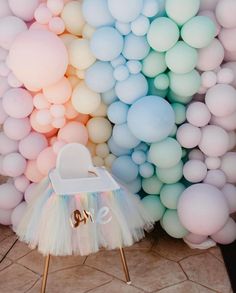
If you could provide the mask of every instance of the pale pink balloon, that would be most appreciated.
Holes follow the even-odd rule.
[[[53,146],[53,144],[57,141],[57,137],[55,136],[53,136],[48,139],[49,145],[49,146]]]
[[[30,160],[36,160],[40,152],[48,146],[48,144],[47,140],[43,134],[35,132],[31,132],[28,136],[21,140],[19,144],[19,152],[26,158]]]
[[[48,24],[51,18],[52,18],[52,14],[51,12],[43,2],[35,11],[34,13],[34,17],[37,22],[41,24]]]
[[[208,169],[210,170],[214,170],[219,168],[221,164],[221,161],[219,157],[208,157],[205,159],[205,163]]]
[[[206,94],[205,101],[208,108],[212,114],[218,117],[222,117],[230,115],[234,112],[236,111],[236,90],[231,85],[225,84],[218,84],[208,90]]]
[[[11,215],[13,211],[13,209],[1,209],[0,207],[0,224],[5,225],[11,225]]]
[[[63,20],[59,17],[53,17],[49,22],[48,26],[50,31],[51,31],[58,35],[63,33],[65,30],[65,25]]]
[[[218,0],[201,0],[200,3],[200,11],[201,11],[204,10],[202,11],[207,10],[214,11],[217,4]]]
[[[25,192],[25,191],[29,185],[30,183],[30,181],[23,175],[20,176],[15,178],[14,179],[14,184],[18,191],[19,190],[21,192]]]
[[[229,207],[230,213],[230,214],[236,212],[236,189],[235,185],[228,183],[226,183],[222,189],[222,191],[225,197]]]
[[[6,113],[10,116],[14,118],[24,118],[31,114],[31,113],[33,109],[33,102],[32,97],[29,92],[24,89],[20,88],[15,88],[17,89],[11,89],[4,94],[3,99],[3,107]]]
[[[9,65],[13,72],[19,80],[23,82],[28,89],[39,89],[56,83],[64,76],[68,63],[68,55],[64,44],[56,35],[49,31],[37,29],[38,30],[30,30],[20,34],[11,47],[9,54]]]
[[[218,39],[214,39],[208,46],[198,50],[198,57],[197,68],[202,71],[214,70],[216,68],[221,64],[224,58],[224,49],[221,43]]]
[[[236,34],[236,26],[235,28],[231,28],[229,29],[223,28],[219,34],[218,37],[224,47],[227,51],[234,52],[236,51],[236,46],[235,42]]]
[[[31,115],[30,117],[30,121],[32,128],[36,131],[40,133],[44,133],[45,134],[53,130],[53,126],[51,124],[43,125],[39,124],[37,121],[36,116],[38,111],[36,110],[34,110]]]
[[[54,152],[56,153],[54,154],[58,154],[60,150],[66,143],[64,141],[60,140],[56,140],[53,144],[52,148],[53,146],[53,149]]]
[[[236,17],[235,19],[236,11],[236,1],[234,0],[219,0],[217,4],[215,12],[216,16],[217,19],[220,24],[221,25],[226,28],[232,28],[236,27]]]
[[[215,125],[217,125],[223,128],[228,131],[232,131],[236,129],[236,112],[235,112],[230,115],[223,117],[217,117],[213,115],[211,118],[211,123]]]
[[[1,77],[0,75],[0,96],[1,98],[4,94],[10,87],[9,85],[6,77]]]
[[[211,235],[211,238],[218,243],[226,245],[227,244],[229,244],[235,241],[236,239],[236,222],[230,217],[224,226],[224,227],[215,233]]]
[[[228,68],[222,68],[217,74],[217,83],[229,84],[233,82],[234,80],[234,73],[232,69]]]
[[[197,127],[202,127],[208,124],[211,118],[211,114],[209,110],[205,104],[201,102],[192,102],[188,107],[186,113],[186,117],[188,122]]]
[[[218,170],[210,170],[208,171],[206,176],[204,180],[204,183],[210,184],[215,186],[220,189],[225,185],[226,181],[226,177],[225,173],[221,170],[217,169]]]
[[[197,183],[203,181],[207,174],[207,168],[204,162],[203,162],[199,160],[188,160],[190,161],[186,162],[183,168],[183,176],[186,177],[184,178],[190,182],[195,183]]]
[[[27,31],[27,26],[24,21],[15,16],[7,16],[5,17],[0,19],[0,46],[5,49],[8,50],[10,49],[13,43],[17,36],[21,34],[23,32]]]
[[[17,118],[8,117],[5,121],[3,125],[3,129],[6,135],[10,138],[14,140],[20,140],[27,136],[30,132],[31,131],[31,127],[30,122],[28,118],[17,119]]]
[[[3,110],[2,99],[0,99],[0,124],[3,124],[5,120],[6,120],[8,116],[4,109]]]
[[[191,160],[199,160],[203,162],[204,162],[205,158],[205,155],[198,149],[194,149],[190,151],[188,155],[188,158]]]
[[[199,145],[200,150],[206,155],[212,157],[216,157],[224,155],[227,152],[229,143],[229,138],[227,132],[222,128],[218,126],[212,125],[207,125],[201,129],[202,134],[201,139]]]
[[[228,62],[229,60],[229,62],[232,61],[236,61],[236,51],[229,51],[225,49],[225,52],[224,61]]]
[[[226,174],[227,182],[230,183],[236,183],[236,152],[227,152],[222,158],[221,163],[221,167],[220,167],[222,171]]]
[[[36,21],[32,23],[29,28],[30,30],[37,29],[48,30],[48,24],[41,24]]]
[[[217,76],[215,72],[213,71],[206,71],[202,73],[201,78],[201,83],[203,87],[208,88],[209,88],[215,85],[217,81]]]
[[[7,77],[10,71],[9,67],[7,66],[6,62],[2,61],[0,63],[0,76],[6,77],[6,75]]]
[[[210,10],[203,10],[205,11],[201,11],[201,12],[197,14],[199,15],[208,17],[214,22],[216,30],[215,36],[217,36],[219,33],[221,29],[221,27],[217,20],[214,12]]]
[[[230,131],[228,132],[229,140],[229,144],[228,151],[234,149],[236,145],[236,132],[234,131]]]
[[[8,0],[11,11],[18,17],[26,21],[29,21],[33,19],[35,10],[38,6],[40,2],[39,0]]]
[[[16,231],[19,224],[25,213],[27,206],[26,202],[24,201],[20,203],[13,211],[11,215],[11,219],[12,227],[13,231]]]
[[[8,55],[8,50],[4,50],[6,49],[0,47],[0,61],[5,61]]]
[[[56,83],[47,87],[43,88],[43,93],[44,95],[50,103],[61,104],[63,104],[69,100],[71,96],[72,90],[71,84],[70,83],[66,77],[64,77],[61,79]]]
[[[58,139],[62,140],[68,143],[72,143],[75,142],[80,143],[84,145],[86,145],[88,140],[88,133],[86,128],[82,123],[78,122],[70,122],[58,131]]]
[[[200,244],[206,240],[207,238],[207,236],[199,235],[191,233],[188,234],[188,235],[184,237],[184,240],[186,240],[191,243],[196,244]]]
[[[180,126],[177,131],[176,137],[178,141],[183,147],[188,148],[192,148],[196,147],[199,143],[201,139],[201,130],[197,127],[188,123],[185,123]]]
[[[59,118],[64,116],[65,112],[65,108],[64,105],[59,105],[55,104],[50,107],[50,111],[51,115],[55,118]]]
[[[26,168],[26,161],[24,157],[20,154],[16,152],[5,155],[2,165],[4,171],[6,175],[13,177],[15,177],[19,176],[23,174]]]
[[[64,127],[66,123],[66,119],[63,117],[57,117],[59,118],[54,118],[52,122],[52,126],[58,129]]]
[[[13,184],[9,183],[5,183],[1,185],[0,186],[0,209],[12,209],[16,207],[22,200],[23,198],[23,194],[19,191],[17,190]]]
[[[15,140],[10,139],[4,132],[0,132],[0,152],[3,156],[4,155],[14,152],[18,151],[18,142]]]
[[[58,15],[62,12],[64,5],[64,4],[63,0],[47,0],[47,7],[49,8],[53,15]]]
[[[28,160],[27,162],[27,166],[24,174],[28,180],[32,181],[32,182],[36,183],[40,182],[43,178],[44,176],[39,170],[37,166],[36,160]]]
[[[50,170],[54,168],[56,164],[56,155],[54,152],[52,147],[48,147],[42,151],[39,155],[37,159],[37,166],[39,170],[42,174],[47,176]]]
[[[9,6],[8,0],[1,0],[0,3],[0,18],[6,17],[7,16],[12,15],[12,12]]]
[[[24,198],[27,203],[28,203],[33,199],[35,194],[35,190],[37,189],[37,183],[31,183],[27,188],[24,194]]]
[[[48,109],[50,106],[51,105],[46,98],[42,93],[39,93],[35,95],[33,99],[33,103],[36,109],[40,110],[43,109]]]
[[[195,184],[185,189],[181,196],[179,200],[177,209],[180,221],[186,229],[195,234],[204,235],[206,236],[211,235],[223,228],[226,223],[228,219],[229,211],[227,203],[222,192],[214,186],[203,183]]]
[[[13,73],[14,72],[10,72],[8,76],[7,77],[7,81],[10,87],[18,88],[23,86],[22,82],[19,81]]]
[[[53,118],[51,114],[49,109],[41,109],[43,110],[38,110],[36,114],[36,120],[38,123],[39,124],[43,126],[50,124],[51,124]]]

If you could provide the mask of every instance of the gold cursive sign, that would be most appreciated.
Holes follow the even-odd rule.
[[[78,210],[76,210],[72,213],[71,218],[71,223],[73,228],[75,228],[79,227],[80,223],[82,223],[86,224],[88,219],[90,219],[92,223],[93,222],[93,218],[91,213],[89,211],[83,210],[82,215],[81,212]]]

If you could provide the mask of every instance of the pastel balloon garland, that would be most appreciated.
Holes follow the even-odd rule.
[[[209,235],[215,242],[230,243],[236,238],[236,225],[229,215],[236,211],[236,169],[236,154],[232,150],[236,143],[235,129],[236,125],[236,48],[232,40],[236,28],[235,17],[236,6],[233,0],[206,1],[194,0],[129,0],[69,1],[55,0],[41,1],[23,0],[20,4],[15,0],[5,0],[0,3],[0,109],[0,122],[3,126],[0,135],[0,173],[9,177],[8,182],[0,186],[0,223],[16,226],[37,184],[55,164],[57,152],[65,143],[78,142],[88,146],[93,156],[94,165],[104,165],[123,181],[132,192],[141,194],[148,210],[171,236],[184,239],[191,244],[203,243]]]

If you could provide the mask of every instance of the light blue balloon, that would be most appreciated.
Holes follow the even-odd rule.
[[[150,47],[145,36],[137,36],[132,33],[131,33],[126,36],[125,37],[124,41],[124,45],[122,53],[126,59],[142,60],[144,58],[148,55],[150,48]]]
[[[109,105],[118,100],[118,99],[116,95],[115,90],[113,87],[112,89],[101,94],[101,97],[104,104]]]
[[[109,62],[97,61],[90,67],[86,70],[85,77],[85,82],[90,89],[96,92],[101,93],[107,92],[113,88],[116,82],[113,76],[113,68]]]
[[[117,101],[109,105],[107,112],[107,115],[110,121],[115,124],[122,124],[126,122],[127,120],[127,115],[129,107],[128,105],[120,101]]]
[[[131,193],[135,194],[139,192],[141,188],[141,179],[139,176],[134,180],[132,181],[127,184],[124,184],[124,185]]]
[[[136,100],[146,95],[148,91],[148,84],[146,78],[140,73],[138,74],[131,74],[126,80],[122,81],[118,81],[115,86],[115,91],[117,95],[118,98],[125,103],[130,104],[134,103]]]
[[[153,176],[155,170],[153,165],[151,163],[147,162],[144,163],[139,166],[139,173],[141,177],[145,178],[149,178]]]
[[[147,212],[151,218],[155,221],[159,221],[162,217],[165,211],[165,208],[161,202],[159,196],[155,195],[148,195],[142,199],[142,202],[147,211]]]
[[[131,157],[135,164],[140,165],[144,163],[145,163],[146,159],[146,153],[144,151],[140,150],[135,150],[132,154],[132,156]]]
[[[114,70],[113,74],[115,79],[118,81],[122,81],[126,80],[129,76],[129,72],[128,68],[124,65],[121,65],[117,66]]]
[[[107,26],[108,27],[102,27],[97,29],[93,34],[90,40],[90,47],[93,54],[96,58],[102,61],[110,61],[114,59],[119,56],[122,51],[124,42],[122,35],[118,32],[115,28]]]
[[[112,135],[115,143],[120,147],[130,149],[136,147],[140,142],[140,140],[135,137],[130,131],[126,123],[122,124],[116,124],[113,128],[113,133]]]
[[[148,17],[152,17],[156,15],[158,13],[159,9],[159,5],[157,0],[145,0],[142,12],[142,14]]]
[[[151,143],[156,142],[162,140],[168,136],[172,130],[174,125],[175,119],[174,111],[171,106],[167,101],[160,97],[156,96],[147,96],[140,99],[133,104],[130,108],[128,112],[127,120],[128,126],[133,134],[139,139],[145,142]]]
[[[84,0],[82,3],[82,10],[84,18],[88,24],[94,27],[106,26],[107,25],[112,25],[115,21],[110,12],[108,8],[107,1],[108,0],[95,0],[97,1],[91,0]]]
[[[133,150],[137,151],[135,150],[141,150],[145,152],[146,153],[149,148],[149,145],[144,142],[142,142]]]
[[[111,65],[115,68],[120,65],[122,65],[126,63],[126,60],[123,55],[119,55],[119,56],[111,61]]]
[[[164,230],[171,236],[175,238],[182,238],[188,234],[189,232],[183,226],[180,221],[176,210],[166,210],[162,219],[161,224]]]
[[[131,28],[130,23],[127,23],[116,21],[115,26],[118,31],[123,35],[127,35],[131,32]]]
[[[138,167],[132,160],[130,156],[121,156],[117,158],[116,158],[113,163],[112,166],[112,174],[114,174],[117,178],[126,183],[128,183],[134,180],[135,180],[138,175]]]
[[[147,34],[150,24],[149,18],[143,15],[138,16],[135,20],[131,22],[131,27],[132,33],[138,36],[145,36],[143,35]]]
[[[142,68],[142,63],[140,61],[134,60],[130,60],[128,61],[127,61],[126,65],[128,69],[131,74],[137,74],[141,72]]]
[[[114,140],[113,135],[108,141],[108,146],[112,154],[114,154],[116,156],[126,155],[130,155],[132,153],[131,149],[129,149],[123,148],[117,145]]]

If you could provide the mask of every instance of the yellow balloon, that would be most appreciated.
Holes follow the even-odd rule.
[[[97,156],[94,156],[92,159],[93,163],[96,167],[100,167],[104,166],[104,161],[101,157]]]
[[[94,92],[87,87],[84,81],[81,81],[74,89],[72,95],[72,103],[74,107],[79,113],[88,114],[92,113],[94,111],[99,107],[101,100],[100,94]]]
[[[107,115],[107,105],[102,102],[101,102],[99,106],[94,112],[93,112],[89,114],[93,117],[106,117]]]
[[[109,154],[109,149],[107,144],[105,143],[101,143],[103,144],[98,144],[96,147],[96,155],[102,158],[106,158]]]
[[[89,120],[86,126],[88,131],[89,137],[90,140],[95,143],[103,143],[107,141],[110,137],[112,133],[112,126],[110,122],[105,118],[101,117],[94,117]]]
[[[83,28],[82,34],[83,38],[90,39],[91,39],[92,36],[95,31],[95,28],[94,28],[88,24],[85,24]]]
[[[105,158],[104,162],[105,160],[105,166],[110,169],[114,160],[116,159],[116,156],[114,154],[110,154]]]

